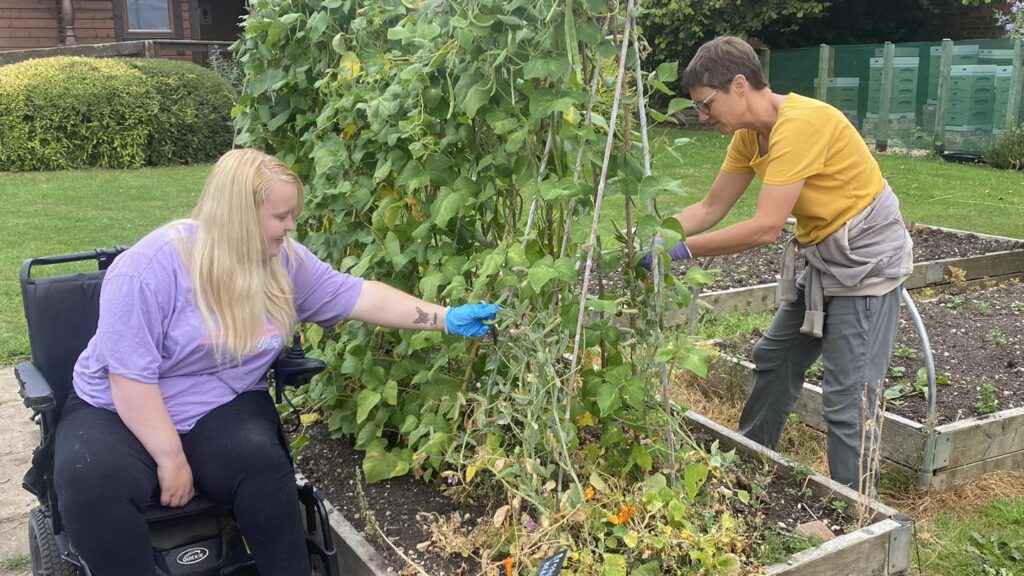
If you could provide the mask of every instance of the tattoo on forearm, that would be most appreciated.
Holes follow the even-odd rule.
[[[438,323],[438,316],[436,312],[435,312],[433,316],[432,328],[433,327],[437,327]]]
[[[429,322],[429,314],[424,311],[420,308],[416,307],[417,316],[415,320],[414,318],[413,324],[425,324]],[[436,324],[436,314],[435,316],[435,326]]]

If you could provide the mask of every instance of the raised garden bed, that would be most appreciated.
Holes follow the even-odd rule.
[[[999,279],[1024,273],[1024,241],[1015,239],[967,232],[945,228],[912,224],[911,231],[914,242],[915,273],[906,281],[906,288],[911,289],[947,284],[955,278],[950,272],[951,267],[961,271],[954,274],[964,276],[956,281],[972,281],[987,278]],[[721,314],[735,312],[758,312],[774,310],[778,305],[776,292],[777,280],[781,272],[780,258],[786,241],[791,237],[791,232],[784,232],[776,243],[737,254],[716,257],[710,266],[716,281],[701,294],[701,300],[712,306],[715,312]],[[677,273],[685,272],[686,263],[676,263]],[[685,315],[676,315],[676,322],[682,321]]]
[[[491,521],[487,506],[458,503],[441,494],[437,487],[407,476],[361,487],[357,477],[361,457],[346,440],[330,440],[321,425],[310,430],[310,441],[298,459],[300,466],[327,495],[343,573],[360,576],[406,574],[417,574],[396,551],[395,546],[432,576],[485,574],[476,559],[431,553],[430,535],[424,526],[433,518],[457,518],[465,526]],[[795,576],[828,574],[837,576],[905,574],[909,566],[910,542],[910,519],[874,500],[867,501],[866,526],[857,530],[849,513],[858,505],[858,494],[819,475],[809,475],[797,465],[692,412],[685,415],[686,426],[701,442],[717,441],[724,449],[735,449],[749,465],[772,471],[773,478],[764,501],[775,504],[761,521],[769,530],[784,524],[789,532],[799,523],[820,518],[845,532],[832,540],[794,554],[788,560],[766,567],[765,574]],[[392,545],[385,544],[376,529],[385,532]],[[564,573],[573,573],[568,565]]]
[[[927,429],[927,399],[920,391],[924,375],[918,373],[924,364],[918,336],[906,314],[902,316],[894,355],[886,382],[887,408],[883,431],[883,457],[916,471],[918,486],[943,488],[973,479],[992,471],[1024,468],[1024,285],[1010,283],[983,290],[945,294],[916,303],[927,329],[935,360],[935,369],[939,379],[934,430]],[[716,393],[742,397],[750,386],[752,365],[747,360],[758,333],[726,346],[722,355],[714,361],[708,384]],[[821,410],[820,376],[813,366],[794,410],[802,422],[820,430],[826,429]]]

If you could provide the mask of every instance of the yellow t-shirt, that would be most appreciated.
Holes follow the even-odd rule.
[[[883,189],[884,183],[880,168],[860,135],[844,115],[835,108],[817,100],[792,93],[782,103],[768,142],[767,155],[762,157],[759,151],[757,134],[753,130],[741,129],[734,134],[721,170],[732,173],[755,173],[766,185],[786,185],[804,179],[805,183],[793,211],[796,221],[796,239],[803,245],[815,245],[843,226],[845,222],[868,206]]]

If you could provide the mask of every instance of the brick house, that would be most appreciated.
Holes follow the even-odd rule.
[[[0,0],[0,52],[4,51],[123,42],[135,40],[179,41],[234,41],[239,35],[239,19],[245,10],[246,0]]]

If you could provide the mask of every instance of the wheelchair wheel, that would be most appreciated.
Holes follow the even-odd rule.
[[[31,510],[28,528],[29,544],[32,572],[32,576],[75,576],[79,574],[76,567],[63,560],[58,548],[51,524],[44,510],[40,506]]]

